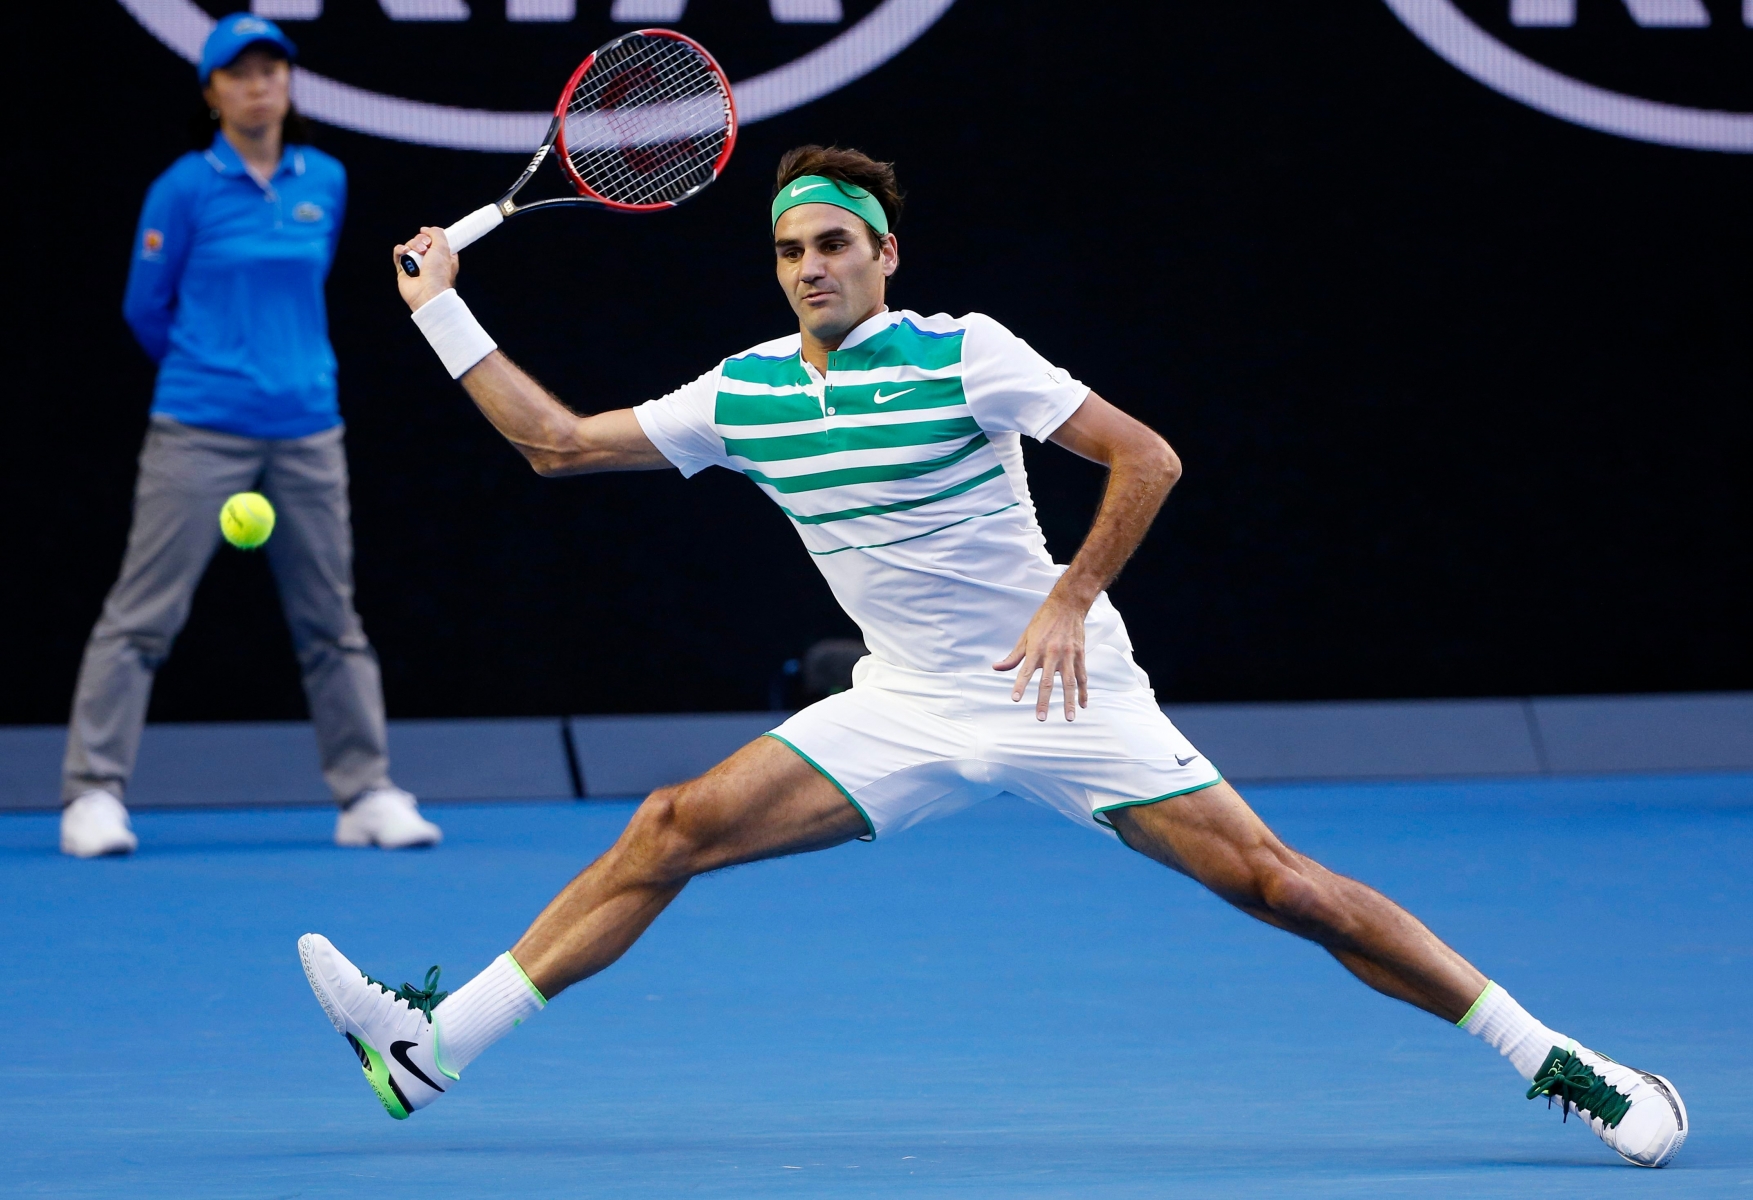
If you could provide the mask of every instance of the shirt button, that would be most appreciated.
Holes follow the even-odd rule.
[[[834,415],[836,411],[834,407],[829,407],[825,410],[828,415]]]

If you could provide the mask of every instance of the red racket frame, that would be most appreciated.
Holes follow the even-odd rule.
[[[630,212],[651,212],[678,206],[680,199],[646,204],[631,204],[613,201],[602,196],[584,182],[573,167],[565,143],[565,119],[568,103],[582,77],[594,64],[599,53],[610,47],[602,47],[590,54],[573,73],[563,89],[555,109],[555,117],[559,124],[555,145],[560,152],[560,165],[578,194],[612,209]],[[717,76],[724,88],[729,110],[728,137],[712,168],[714,181],[718,178],[732,153],[738,133],[738,122],[733,89],[722,67],[706,48],[697,41],[674,30],[658,28],[648,28],[629,32],[609,45],[615,45],[625,38],[643,35],[669,38],[687,44],[701,56]]]

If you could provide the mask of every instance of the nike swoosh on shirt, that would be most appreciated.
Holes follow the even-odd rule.
[[[1184,759],[1179,756],[1175,756],[1177,764],[1181,766],[1185,766],[1196,759],[1200,757],[1197,753]]]
[[[802,187],[794,185],[790,192],[791,197],[795,197],[808,191],[828,185],[824,183],[817,183]]]
[[[881,404],[893,399],[903,396],[917,389],[913,388],[905,389],[886,396],[882,394],[879,387],[874,394],[873,399],[876,404]]]
[[[410,1041],[394,1041],[391,1046],[392,1055],[400,1065],[429,1087],[441,1093],[445,1090],[426,1075],[407,1055],[407,1050],[418,1043]]]

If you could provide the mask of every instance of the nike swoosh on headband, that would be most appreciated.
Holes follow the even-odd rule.
[[[917,389],[911,388],[896,392],[886,396],[882,394],[879,387],[874,394],[873,399],[876,404],[881,404],[893,399],[903,396]]]
[[[427,1076],[408,1056],[407,1051],[417,1044],[411,1041],[394,1041],[391,1046],[391,1053],[398,1063],[427,1086],[441,1093],[445,1090]]]
[[[780,217],[792,208],[809,204],[819,204],[839,207],[858,216],[880,236],[889,234],[890,220],[879,200],[864,188],[823,175],[805,175],[792,180],[789,187],[782,189],[774,196],[769,212],[772,230],[776,233]]]

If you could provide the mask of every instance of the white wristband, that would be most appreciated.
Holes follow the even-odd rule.
[[[496,349],[497,345],[475,318],[456,290],[451,288],[428,301],[412,313],[412,318],[438,355],[453,379],[457,379]]]

